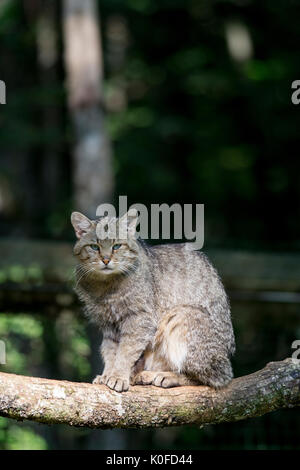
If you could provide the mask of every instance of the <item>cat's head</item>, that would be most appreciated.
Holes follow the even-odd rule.
[[[135,238],[137,221],[137,212],[129,212],[119,219],[104,217],[98,220],[91,220],[79,212],[73,212],[71,216],[71,222],[74,228],[77,239],[78,239],[74,247],[74,253],[79,259],[83,276],[91,275],[100,276],[107,279],[115,275],[126,274],[132,271],[136,266],[140,248]]]

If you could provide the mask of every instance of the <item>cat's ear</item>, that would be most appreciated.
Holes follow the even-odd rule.
[[[134,237],[136,233],[136,228],[139,220],[138,213],[136,209],[132,208],[121,218],[121,225],[129,237]]]
[[[131,236],[134,236],[136,232],[136,229],[138,222],[139,219],[137,210],[133,208],[134,209],[130,209],[127,213],[128,221],[128,231]]]
[[[87,217],[82,214],[78,212],[73,212],[71,215],[71,222],[74,228],[76,236],[80,239],[83,236],[89,231],[92,225],[92,223]]]

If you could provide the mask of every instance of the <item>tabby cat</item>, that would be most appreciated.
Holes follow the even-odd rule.
[[[96,376],[93,383],[104,384],[118,392],[127,391],[130,384],[150,384],[163,388],[192,384],[202,384],[217,388],[225,387],[233,377],[230,357],[236,350],[228,300],[219,276],[203,252],[193,250],[188,243],[150,246],[135,237],[137,217],[127,215],[121,219],[105,219],[106,229],[118,227],[125,221],[127,229],[127,237],[118,238],[118,229],[112,238],[105,236],[99,238],[98,224],[103,221],[90,220],[80,212],[72,212],[71,221],[77,237],[74,252],[78,260],[76,271],[77,281],[75,290],[85,307],[86,314],[103,332],[101,352],[105,366],[101,375]]]

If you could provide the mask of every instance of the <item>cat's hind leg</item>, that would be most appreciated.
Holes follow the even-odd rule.
[[[144,370],[139,372],[134,378],[133,383],[141,385],[154,385],[158,387],[168,388],[173,387],[187,385],[196,385],[196,382],[181,373],[182,366],[185,361],[187,355],[186,336],[186,324],[185,319],[180,308],[176,307],[163,316],[160,322],[155,336],[153,349],[145,361]]]
[[[151,367],[145,367],[145,371],[140,378],[145,381],[151,377],[146,374],[147,370],[151,371],[152,379],[151,383],[157,386],[168,387],[192,384],[207,385],[217,389],[226,386],[231,380],[233,375],[229,355],[230,334],[224,340],[224,331],[220,331],[215,326],[206,310],[190,306],[178,306],[167,312],[161,319],[154,339],[153,350],[153,358]],[[160,367],[163,362],[164,367]]]
[[[152,385],[164,388],[168,388],[186,385],[196,385],[196,382],[189,379],[184,375],[169,371],[150,371],[144,370],[135,376],[134,381],[134,385]]]
[[[171,371],[178,374],[181,374],[188,354],[188,346],[187,342],[188,328],[187,318],[184,309],[180,307],[175,307],[165,314],[160,321],[154,340],[153,355],[153,362],[156,363],[164,362],[166,366],[165,370]]]

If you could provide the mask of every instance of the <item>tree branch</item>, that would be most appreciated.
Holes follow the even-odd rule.
[[[276,410],[300,405],[300,363],[292,358],[279,362],[270,362],[264,369],[249,375],[235,379],[225,389],[217,391],[205,386],[189,386],[165,389],[148,386],[134,386],[126,393],[118,393],[109,389],[105,386],[20,376],[11,374],[0,373],[0,415],[19,420],[26,419],[48,424],[63,423],[73,426],[83,426],[93,428],[133,428],[158,427],[189,424],[199,425],[224,422],[231,422],[258,416]]]

